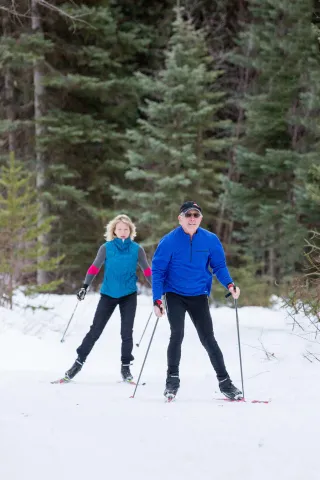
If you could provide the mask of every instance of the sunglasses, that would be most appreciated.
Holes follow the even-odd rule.
[[[183,215],[187,218],[195,217],[193,218],[200,218],[201,216],[201,214],[197,212],[195,213],[190,213],[188,212]]]

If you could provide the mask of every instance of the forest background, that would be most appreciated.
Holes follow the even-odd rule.
[[[179,207],[184,200],[194,200],[203,207],[204,215],[202,226],[217,234],[223,243],[232,276],[242,290],[241,305],[269,305],[273,293],[300,307],[299,300],[315,314],[320,312],[320,247],[319,236],[320,212],[320,87],[319,40],[320,2],[316,0],[117,0],[0,0],[0,303],[12,305],[14,288],[24,285],[27,292],[46,291],[73,293],[82,283],[86,271],[103,239],[105,225],[115,215],[123,212],[131,216],[138,229],[137,241],[143,244],[150,260],[161,236],[176,226]],[[219,303],[223,297],[223,287],[215,287],[211,300]],[[92,287],[99,288],[99,277]]]

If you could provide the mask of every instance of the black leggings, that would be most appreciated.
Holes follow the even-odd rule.
[[[92,324],[89,331],[78,348],[77,353],[81,361],[84,362],[92,349],[96,341],[98,340],[117,305],[119,305],[121,320],[121,336],[122,340],[121,353],[121,362],[124,364],[128,364],[135,358],[132,356],[133,342],[132,334],[137,302],[137,292],[119,298],[115,298],[102,294],[97,307]]]
[[[211,362],[216,372],[218,380],[222,380],[228,377],[222,353],[214,335],[212,320],[209,309],[208,298],[206,295],[192,296],[183,296],[170,292],[165,295],[168,319],[170,324],[171,332],[170,340],[167,353],[168,369],[168,374],[179,374],[179,367],[181,355],[181,347],[184,336],[185,315],[187,311],[197,331],[200,340],[207,352]]]

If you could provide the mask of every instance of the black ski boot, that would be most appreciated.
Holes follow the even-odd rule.
[[[219,382],[219,386],[221,393],[222,393],[228,398],[232,400],[239,400],[243,399],[243,395],[241,391],[233,385],[229,377],[227,377],[227,378]]]
[[[70,380],[75,377],[75,375],[79,373],[79,372],[82,368],[84,362],[81,361],[79,357],[78,357],[72,366],[65,374],[65,380]]]
[[[121,375],[124,382],[131,382],[133,379],[133,377],[130,371],[130,364],[122,364],[121,369]]]
[[[174,399],[178,391],[180,384],[179,374],[175,374],[168,374],[167,376],[166,383],[166,387],[164,392],[164,396],[166,397],[168,401],[170,401]]]

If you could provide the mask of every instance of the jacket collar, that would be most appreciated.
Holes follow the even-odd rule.
[[[132,242],[133,241],[129,238],[123,240],[119,238],[115,238],[113,241],[115,245],[118,249],[124,251],[122,250],[127,250]]]
[[[188,236],[189,238],[190,236],[190,234],[185,232],[181,225],[178,227],[183,234]],[[194,232],[194,236],[196,234],[198,234],[200,227],[198,227],[195,233]]]

